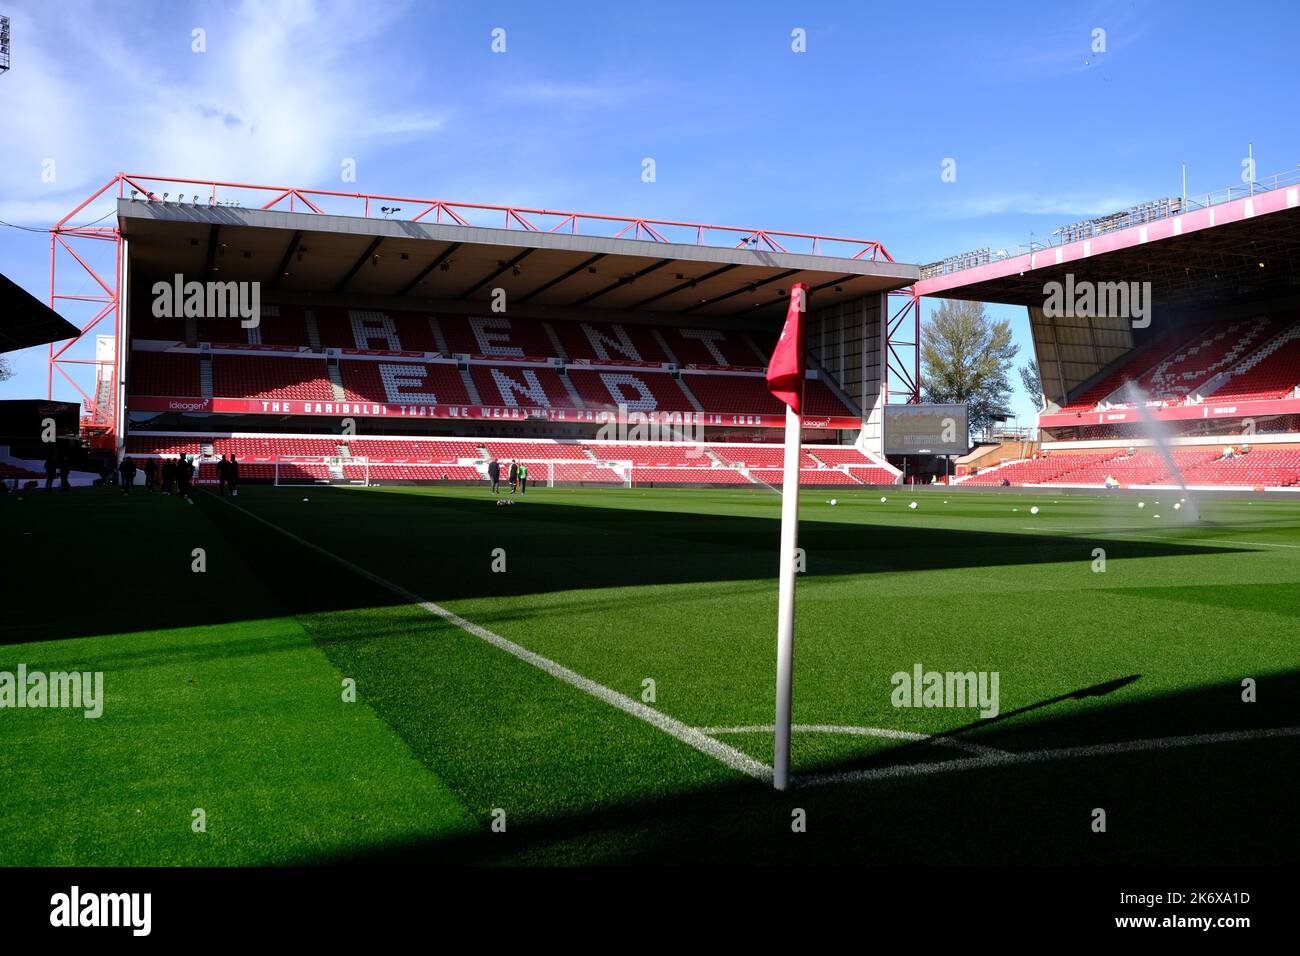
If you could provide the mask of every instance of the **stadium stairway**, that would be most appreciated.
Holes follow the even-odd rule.
[[[334,401],[339,402],[346,401],[346,393],[342,379],[341,371],[337,364],[333,362],[327,362],[327,373],[333,394]]]
[[[213,379],[212,360],[209,354],[200,355],[199,370],[200,398],[209,399],[213,397]]]
[[[469,370],[466,366],[459,368],[459,374],[472,404],[477,405],[483,404],[476,384],[473,379]]]

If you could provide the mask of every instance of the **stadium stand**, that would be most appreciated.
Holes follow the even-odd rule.
[[[1275,399],[1291,395],[1300,381],[1300,322],[1297,322],[1253,354],[1244,359],[1229,371],[1229,379],[1206,399],[1209,403]]]
[[[195,354],[177,354],[162,352],[134,352],[129,365],[129,371],[132,394],[155,396],[196,396],[200,394],[199,357]]]
[[[1300,484],[1300,449],[1255,449],[1246,454],[1238,454],[1230,458],[1214,456],[1187,469],[1184,477],[1189,485],[1208,485],[1270,487],[1286,487]]]
[[[563,407],[574,404],[562,377],[555,368],[518,366],[514,367],[501,367],[475,364],[470,366],[469,373],[483,404],[504,407],[526,406]]]
[[[1187,337],[1179,347],[1142,373],[1136,380],[1138,387],[1153,400],[1172,402],[1185,400],[1198,387],[1220,372],[1233,366],[1255,348],[1273,337],[1286,325],[1287,320],[1275,317],[1258,317],[1222,325],[1213,325],[1198,330]]]
[[[767,390],[753,342],[739,332],[598,322],[512,320],[503,316],[437,315],[281,305],[264,307],[261,323],[245,329],[237,319],[204,319],[192,335],[182,320],[143,317],[135,324],[135,349],[127,383],[130,396],[361,402],[612,410],[623,404],[633,411],[704,412],[734,415],[781,415],[783,407]],[[809,380],[806,393],[807,415],[848,417],[856,414],[821,381]],[[211,396],[205,395],[198,342],[210,343]],[[458,355],[467,368],[429,359],[435,355]],[[675,379],[668,366],[675,361],[694,368]],[[337,350],[337,372],[329,367],[325,350]],[[175,342],[185,342],[190,351],[176,351]],[[158,343],[174,345],[162,352]]]
[[[262,399],[286,399],[312,401],[331,401],[335,398],[327,372],[326,363],[320,359],[288,358],[272,355],[252,357],[237,357],[227,353],[214,353],[212,360],[212,387],[214,396]],[[189,393],[166,393],[198,395],[198,389]]]
[[[1091,411],[1129,381],[1133,381],[1154,401],[1177,404],[1194,399],[1202,386],[1210,385],[1220,374],[1226,378],[1204,399],[1210,403],[1274,399],[1292,394],[1300,382],[1300,322],[1290,313],[1281,315],[1261,316],[1234,322],[1171,331],[1135,353],[1123,366],[1073,398],[1061,411],[1065,413]],[[1114,404],[1123,407],[1131,403],[1118,400]]]
[[[960,480],[969,485],[999,485],[1005,478],[1014,485],[1043,484],[1101,486],[1108,477],[1116,479],[1122,486],[1175,484],[1162,455],[1144,450],[1131,456],[1123,452],[1111,451],[1097,454],[1060,454],[1040,459],[1013,463]],[[1186,484],[1192,486],[1288,487],[1300,483],[1300,449],[1255,449],[1226,458],[1220,448],[1201,447],[1192,449],[1175,449],[1172,454]]]

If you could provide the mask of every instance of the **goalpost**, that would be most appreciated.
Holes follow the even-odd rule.
[[[288,487],[310,485],[349,485],[370,486],[370,460],[365,457],[331,456],[286,456],[274,457],[274,485]]]

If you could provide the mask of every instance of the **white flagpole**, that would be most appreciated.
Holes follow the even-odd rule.
[[[785,791],[789,783],[795,596],[795,554],[797,546],[801,417],[787,405],[786,410],[779,584],[774,773],[774,788]]]

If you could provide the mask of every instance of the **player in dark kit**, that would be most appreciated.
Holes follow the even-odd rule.
[[[492,493],[499,494],[500,474],[500,462],[493,458],[488,465],[488,476],[490,480]]]

